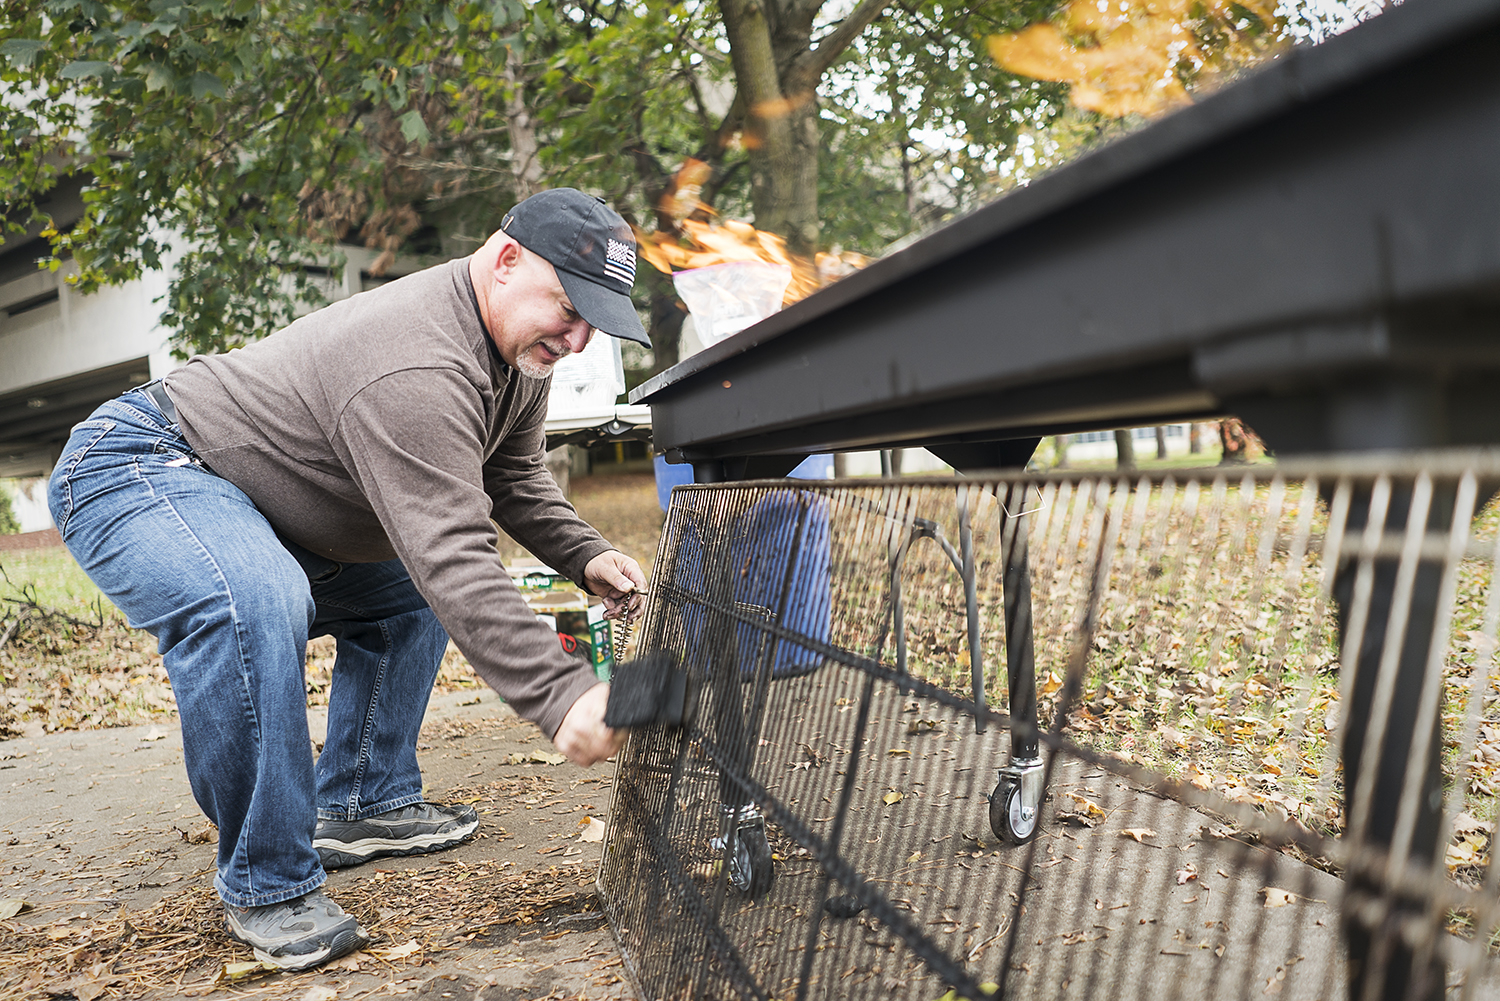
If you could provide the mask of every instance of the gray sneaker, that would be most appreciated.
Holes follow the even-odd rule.
[[[353,916],[346,913],[319,889],[302,897],[271,905],[243,908],[226,905],[226,928],[232,938],[251,947],[257,960],[285,970],[304,970],[354,951],[369,943],[370,937]]]
[[[318,819],[313,844],[326,870],[358,865],[379,858],[429,853],[453,847],[473,837],[477,831],[479,823],[475,809],[466,805],[448,806],[423,802],[360,820],[348,821]]]

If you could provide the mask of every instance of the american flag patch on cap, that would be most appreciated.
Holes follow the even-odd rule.
[[[605,274],[622,282],[628,287],[633,285],[636,263],[636,251],[632,244],[621,242],[611,238],[607,240],[604,270]]]

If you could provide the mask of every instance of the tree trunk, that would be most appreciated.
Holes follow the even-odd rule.
[[[1118,429],[1113,432],[1117,449],[1117,467],[1122,470],[1132,470],[1136,468],[1131,429]]]
[[[819,232],[817,186],[820,144],[816,88],[821,77],[837,56],[879,15],[886,3],[864,0],[813,48],[811,42],[813,23],[823,0],[720,0],[719,4],[730,46],[738,93],[745,111],[744,141],[749,151],[752,203],[756,227],[783,235],[791,252],[811,260],[817,249]]]
[[[1228,418],[1220,421],[1218,429],[1221,446],[1221,465],[1241,464],[1248,461],[1249,438],[1243,425],[1238,419]]]
[[[539,146],[535,129],[535,123],[527,104],[525,89],[526,77],[522,55],[515,43],[507,46],[504,76],[506,81],[505,100],[506,123],[511,147],[511,167],[515,185],[515,197],[518,202],[543,189],[541,165],[538,156]]]
[[[670,276],[663,275],[650,268],[643,268],[640,274],[648,296],[650,308],[650,321],[649,332],[652,345],[653,360],[652,371],[658,373],[674,366],[681,360],[681,332],[686,315],[677,297]]]
[[[1189,427],[1189,450],[1191,454],[1201,454],[1202,450],[1202,441],[1203,425],[1198,422],[1192,422]]]
[[[1068,468],[1068,449],[1071,439],[1071,435],[1063,434],[1055,437],[1055,467],[1059,469],[1064,469]]]
[[[1163,426],[1156,426],[1154,430],[1156,447],[1156,456],[1158,460],[1163,460],[1168,457],[1166,440],[1166,428]]]

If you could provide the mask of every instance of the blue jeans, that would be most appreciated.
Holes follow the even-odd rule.
[[[246,908],[294,899],[321,885],[327,877],[311,844],[317,818],[359,819],[423,800],[415,742],[448,637],[398,561],[344,565],[316,555],[279,536],[245,493],[207,468],[147,394],[134,389],[105,404],[74,429],[50,481],[49,502],[54,519],[72,555],[130,622],[156,635],[179,707],[186,767],[197,803],[220,830],[215,888],[228,904]],[[325,746],[314,764],[307,720],[304,663],[307,639],[321,634],[335,637],[337,645]]]

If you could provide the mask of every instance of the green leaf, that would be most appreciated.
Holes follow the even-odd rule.
[[[398,120],[403,134],[407,141],[424,145],[430,140],[430,134],[427,126],[418,110],[414,109],[401,116]]]
[[[197,99],[210,95],[223,99],[228,95],[224,84],[215,74],[199,71],[193,77],[191,87],[192,96]]]
[[[153,92],[171,87],[176,81],[175,75],[169,68],[156,63],[149,63],[146,67],[145,81],[148,92]]]
[[[45,50],[47,46],[44,41],[31,39],[10,39],[0,44],[0,54],[8,58],[17,68],[25,68],[30,66],[38,53]]]
[[[88,77],[105,75],[112,70],[111,63],[104,61],[81,60],[68,63],[59,71],[58,76],[63,79],[79,79]]]

